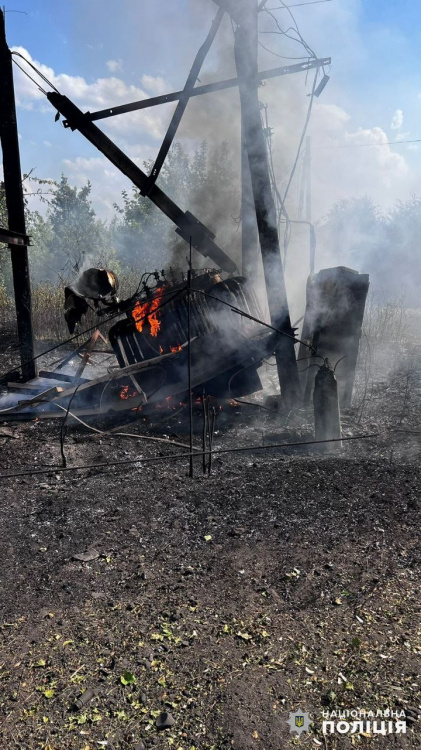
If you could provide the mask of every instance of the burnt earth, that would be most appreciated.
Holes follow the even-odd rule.
[[[1,747],[34,750],[82,750],[142,747],[223,750],[227,748],[273,750],[294,746],[407,748],[421,747],[419,721],[409,721],[407,734],[374,737],[321,735],[321,712],[327,709],[405,710],[415,718],[420,706],[420,621],[419,576],[421,566],[419,449],[391,453],[388,446],[348,445],[333,455],[291,454],[274,450],[258,454],[227,454],[215,459],[212,476],[202,476],[200,459],[196,459],[196,476],[189,479],[185,460],[102,468],[98,464],[158,455],[158,444],[119,438],[90,439],[86,431],[69,427],[67,442],[68,465],[93,464],[89,470],[1,479],[0,517],[1,614],[0,727]],[[57,423],[34,422],[7,426],[12,435],[2,435],[1,474],[27,466],[60,465]],[[299,740],[288,731],[288,712],[309,710],[314,725]],[[216,447],[259,442],[257,433],[238,433],[230,424],[216,440]],[[78,710],[73,703],[88,688],[93,696]],[[166,712],[175,722],[160,730],[155,722]],[[88,552],[84,563],[73,556]],[[164,447],[161,454],[178,450]]]

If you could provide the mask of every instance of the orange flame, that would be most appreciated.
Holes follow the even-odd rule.
[[[171,352],[174,353],[182,350],[182,347],[180,346],[171,346]]]
[[[142,332],[145,320],[148,320],[151,335],[156,337],[161,327],[161,323],[158,317],[158,310],[163,292],[166,286],[162,286],[151,300],[145,303],[137,302],[132,312],[132,316],[135,322],[136,328],[139,332]]]
[[[119,395],[121,399],[126,400],[137,396],[138,392],[135,390],[130,391],[128,385],[122,387]]]

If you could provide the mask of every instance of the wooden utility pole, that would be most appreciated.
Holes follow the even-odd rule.
[[[259,268],[258,257],[259,237],[257,229],[256,212],[254,205],[253,189],[252,187],[246,140],[246,130],[243,115],[241,121],[241,268],[243,275],[249,279],[250,283],[256,286],[259,275]],[[257,70],[258,20],[257,6],[255,2],[245,1],[246,11],[248,15],[247,22],[249,34],[249,43],[253,50],[253,57],[256,61],[256,72]]]
[[[26,235],[22,181],[12,69],[12,57],[6,41],[4,12],[0,10],[0,135],[3,157],[4,182],[9,228],[14,232]],[[36,376],[34,357],[33,333],[31,307],[31,295],[27,245],[10,245],[16,310],[22,374],[23,380],[28,380]]]
[[[276,218],[276,211],[271,189],[267,151],[261,120],[257,87],[255,82],[257,77],[257,18],[258,10],[256,0],[241,0],[241,16],[236,19],[239,24],[235,33],[235,59],[239,84],[244,139],[247,152],[258,231],[261,250],[271,323],[288,335],[279,337],[279,342],[275,353],[281,392],[287,406],[297,406],[300,400],[300,390],[297,366],[284,277]]]
[[[258,272],[258,234],[254,201],[248,156],[245,139],[244,125],[241,121],[241,230],[242,272],[245,277],[246,275],[252,284],[256,283]]]
[[[311,223],[312,219],[312,192],[311,169],[311,162],[312,158],[311,153],[311,136],[307,136],[306,139],[305,165],[306,195],[306,221]]]

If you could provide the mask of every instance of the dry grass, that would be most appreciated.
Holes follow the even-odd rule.
[[[54,283],[46,282],[32,286],[32,313],[35,337],[40,341],[62,341],[68,338],[69,334],[64,317],[64,294],[65,282]],[[16,323],[16,316],[13,295],[9,294],[4,286],[0,284],[0,327],[10,329],[14,328]],[[140,275],[134,271],[121,276],[119,292],[122,298],[127,298],[136,291]],[[82,321],[81,331],[94,326],[98,319],[94,313],[89,312]]]

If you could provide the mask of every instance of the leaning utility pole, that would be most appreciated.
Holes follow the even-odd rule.
[[[249,283],[256,287],[259,275],[258,250],[259,240],[249,162],[246,139],[246,129],[243,115],[241,121],[241,253],[242,261],[241,266],[242,274],[249,279]],[[250,6],[248,22],[250,35],[249,40],[250,46],[253,45],[253,57],[257,62],[258,46],[258,14],[256,5],[256,13]]]
[[[26,236],[24,205],[17,125],[12,66],[12,57],[6,41],[4,12],[0,11],[0,135],[3,157],[4,184],[9,227],[12,232]],[[22,377],[25,381],[36,376],[34,356],[30,282],[27,245],[18,243],[9,245],[11,255],[18,334],[19,339]]]
[[[258,273],[258,235],[253,193],[251,181],[250,169],[248,160],[243,121],[241,124],[241,253],[242,261],[241,266],[242,274],[247,277],[252,285],[256,284]]]
[[[267,151],[262,125],[256,81],[257,75],[257,18],[258,10],[256,0],[243,0],[236,7],[238,26],[236,30],[234,51],[239,85],[243,130],[250,171],[255,210],[259,236],[271,323],[287,335],[280,336],[276,352],[276,359],[281,392],[287,406],[296,406],[300,400],[300,390],[297,366],[282,263],[281,258],[275,206],[271,189]]]

